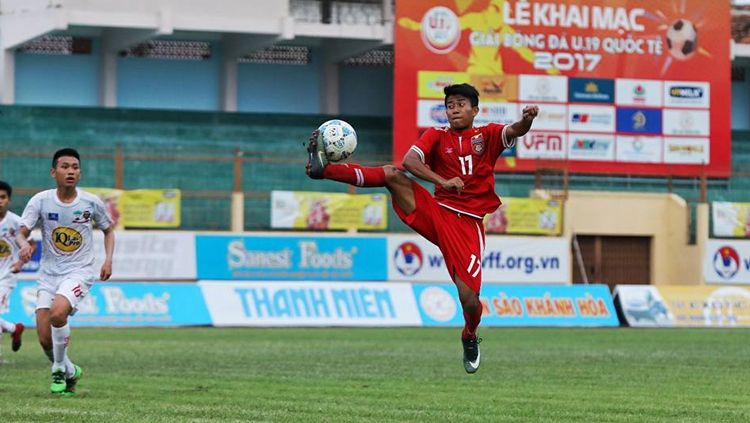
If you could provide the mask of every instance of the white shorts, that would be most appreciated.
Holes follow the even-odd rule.
[[[89,271],[83,271],[81,272],[73,272],[63,276],[58,276],[40,275],[38,283],[37,300],[36,309],[50,309],[56,295],[63,295],[69,302],[74,311],[83,299],[88,293],[95,279],[94,275]]]
[[[10,297],[12,292],[14,288],[10,286],[6,285],[0,285],[0,314],[4,314],[9,311],[10,303]]]

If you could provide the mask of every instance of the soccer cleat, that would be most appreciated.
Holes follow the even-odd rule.
[[[470,374],[475,373],[479,368],[481,356],[480,353],[479,344],[483,340],[480,338],[475,337],[467,339],[462,339],[463,349],[464,349],[463,362],[465,371]]]
[[[51,393],[55,394],[59,394],[65,391],[66,387],[65,374],[65,370],[57,370],[52,372],[52,382],[50,388]]]
[[[17,352],[20,348],[22,344],[22,334],[25,328],[25,326],[21,323],[16,323],[14,333],[11,335],[12,339],[12,351]]]
[[[313,179],[323,179],[323,171],[328,162],[324,148],[321,142],[320,143],[319,131],[315,130],[311,135],[307,142],[308,161],[309,177]]]
[[[66,385],[65,390],[63,393],[64,396],[74,396],[77,383],[83,376],[83,372],[80,366],[74,364],[74,368],[75,370],[74,375],[70,378],[65,378]]]

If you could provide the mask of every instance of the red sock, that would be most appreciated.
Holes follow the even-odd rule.
[[[468,339],[476,337],[476,330],[480,323],[483,311],[483,307],[481,303],[472,311],[464,311],[465,325],[462,332],[462,339]]]
[[[324,169],[324,178],[362,187],[380,187],[385,186],[385,170],[381,167],[366,167],[356,164],[328,164]]]

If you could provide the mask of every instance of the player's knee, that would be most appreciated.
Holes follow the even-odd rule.
[[[67,313],[62,310],[53,310],[50,314],[50,321],[53,327],[61,327],[66,325],[68,316]]]
[[[472,311],[481,305],[478,295],[472,292],[472,295],[466,295],[462,296],[461,300],[462,308],[466,311]]]
[[[403,172],[394,166],[390,165],[386,165],[384,168],[386,183],[391,186],[396,185],[402,185],[410,181],[403,173]]]

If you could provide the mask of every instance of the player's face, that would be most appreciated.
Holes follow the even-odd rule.
[[[0,214],[5,214],[7,211],[10,204],[10,197],[9,197],[7,192],[3,190],[0,190]]]
[[[80,165],[79,160],[74,157],[64,156],[58,159],[56,167],[51,170],[51,175],[56,181],[58,187],[67,188],[75,187],[80,179]]]
[[[474,119],[479,110],[478,107],[472,107],[470,99],[461,95],[452,95],[447,98],[446,105],[446,114],[449,122],[452,129],[457,130],[463,130],[472,127]]]

